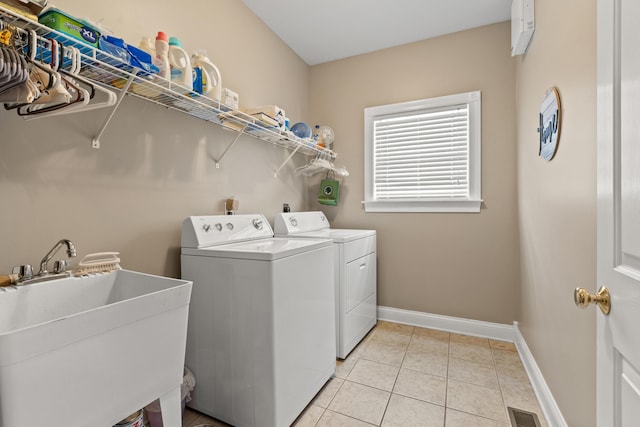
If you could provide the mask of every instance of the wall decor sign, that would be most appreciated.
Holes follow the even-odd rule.
[[[551,87],[544,95],[540,110],[539,119],[539,127],[537,130],[539,134],[539,156],[548,161],[552,160],[557,150],[560,135],[561,121],[561,105],[558,91],[555,87]]]

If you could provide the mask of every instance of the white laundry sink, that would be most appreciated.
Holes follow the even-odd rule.
[[[0,427],[64,426],[69,427],[109,427],[160,397],[167,427],[180,427],[180,387],[183,377],[188,311],[192,282],[120,270],[111,273],[79,277],[71,277],[14,287],[0,288]]]

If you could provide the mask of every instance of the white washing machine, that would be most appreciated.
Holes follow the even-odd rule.
[[[336,294],[336,355],[343,360],[375,325],[377,320],[377,300],[376,251],[376,231],[357,229],[332,229],[326,216],[320,211],[309,212],[281,213],[276,215],[274,226],[276,236],[307,238],[333,239],[334,245],[334,261]]]
[[[333,273],[327,266],[333,266],[332,240],[298,239],[276,237],[264,215],[193,216],[186,219],[182,227],[181,277],[193,282],[187,338],[186,365],[194,374],[197,383],[189,407],[238,427],[285,427],[291,424],[335,372],[335,303]]]

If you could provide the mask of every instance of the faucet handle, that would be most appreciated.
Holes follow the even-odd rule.
[[[19,266],[13,268],[12,272],[19,275],[20,279],[29,279],[33,277],[33,269],[32,265],[28,264],[27,264]]]
[[[58,260],[54,262],[53,272],[57,274],[65,272],[68,266],[68,261],[66,260]]]

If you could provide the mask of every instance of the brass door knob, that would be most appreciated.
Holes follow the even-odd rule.
[[[576,288],[574,292],[574,300],[577,307],[586,308],[590,303],[594,303],[599,306],[600,309],[604,315],[608,315],[611,309],[611,305],[610,294],[608,288],[604,286],[602,286],[595,295],[590,294],[585,288]]]

